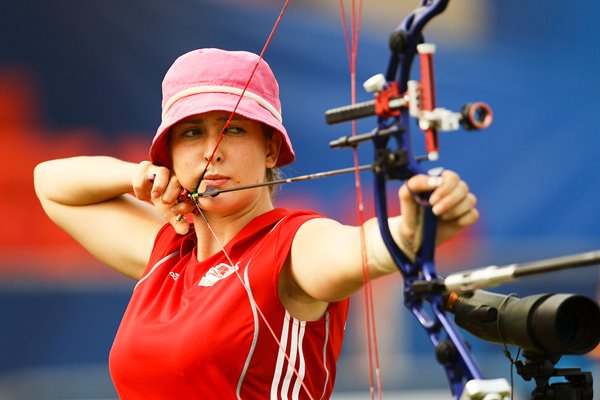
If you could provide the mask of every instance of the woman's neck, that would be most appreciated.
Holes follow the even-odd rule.
[[[197,238],[197,255],[199,261],[203,260],[218,252],[222,251],[224,246],[231,240],[249,223],[255,218],[274,209],[274,207],[269,197],[268,201],[261,201],[251,205],[243,209],[227,213],[203,210],[203,214],[206,219],[206,222],[202,215],[194,215],[194,225]]]

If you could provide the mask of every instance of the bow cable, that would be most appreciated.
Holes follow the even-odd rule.
[[[375,399],[375,387],[377,388],[378,398],[382,400],[382,393],[381,376],[373,300],[372,287],[368,272],[368,265],[366,253],[366,244],[364,228],[365,217],[364,212],[364,204],[359,171],[358,147],[354,146],[353,155],[355,170],[355,186],[357,206],[357,222],[360,234],[362,273],[363,284],[362,288],[365,311],[365,327],[367,346],[369,370],[370,394],[371,399]],[[350,73],[351,99],[352,104],[356,104],[356,70],[358,47],[362,10],[362,0],[359,0],[358,7],[355,0],[351,1],[351,31],[349,35],[348,30],[344,2],[340,0],[340,12],[345,39]],[[357,137],[357,121],[352,119],[352,137]]]

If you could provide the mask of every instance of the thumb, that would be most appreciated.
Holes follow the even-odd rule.
[[[179,214],[173,218],[169,221],[173,227],[176,233],[180,234],[181,235],[189,233],[190,225],[189,221],[185,218],[183,214]]]
[[[407,247],[415,252],[420,248],[423,236],[424,210],[423,207],[426,203],[419,197],[418,193],[424,193],[429,192],[440,186],[442,182],[440,177],[428,176],[420,174],[415,176],[410,179],[401,187],[399,192],[400,206],[403,222],[400,228],[401,239]]]

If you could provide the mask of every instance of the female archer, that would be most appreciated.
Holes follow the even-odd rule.
[[[247,89],[245,78],[259,60],[253,53],[204,49],[186,53],[173,63],[163,81],[162,122],[151,145],[149,160],[136,164],[108,157],[79,157],[42,162],[35,169],[35,190],[48,216],[102,262],[138,281],[110,352],[110,372],[121,399],[200,399],[327,398],[332,393],[348,309],[348,297],[363,285],[360,227],[344,225],[311,211],[294,211],[274,207],[271,190],[266,186],[179,201],[183,188],[219,190],[270,181],[278,174],[278,168],[291,163],[295,157],[290,139],[282,123],[278,84],[266,62],[261,60]],[[432,190],[429,200],[438,219],[438,242],[444,241],[477,220],[476,198],[456,174],[446,170],[441,177],[414,176],[398,191],[402,215],[390,218],[394,238],[409,258],[418,247],[419,207],[412,194]],[[397,271],[382,241],[375,220],[364,223],[367,270],[371,279]]]

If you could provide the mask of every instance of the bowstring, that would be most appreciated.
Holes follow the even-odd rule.
[[[198,181],[195,191],[197,193],[204,177],[224,136],[224,133],[228,128],[252,80],[255,73],[264,57],[264,55],[271,42],[278,27],[291,1],[292,0],[285,0],[284,4],[270,32],[258,58],[235,105],[233,110],[230,114],[220,133],[219,137],[203,171]]]
[[[364,226],[365,219],[364,212],[364,204],[359,169],[358,147],[353,147],[353,155],[355,174],[355,187],[357,206],[357,216],[360,233],[362,273],[363,284],[362,288],[365,311],[365,327],[368,357],[370,392],[370,398],[374,400],[376,387],[379,399],[382,400],[382,390],[379,354],[371,280],[369,279]],[[340,12],[345,39],[350,75],[351,99],[352,104],[356,104],[356,69],[358,49],[358,42],[360,30],[362,11],[362,0],[359,0],[358,8],[355,1],[351,1],[351,31],[349,35],[345,9],[343,0],[339,0]],[[352,119],[352,137],[357,135],[357,121]]]
[[[207,171],[230,123],[235,115],[236,111],[244,96],[260,63],[263,59],[266,51],[269,46],[280,23],[291,1],[292,0],[285,0],[284,4],[271,30],[254,67],[230,115],[220,133],[219,137],[196,186],[195,192],[197,193]],[[307,394],[310,400],[314,400],[314,398],[308,389],[304,380],[300,378],[300,374],[296,367],[292,362],[284,347],[261,309],[257,303],[253,296],[249,295],[250,301],[256,309],[260,317],[270,333],[287,362],[289,367],[300,381],[302,387]],[[214,231],[199,204],[199,200],[193,197],[192,200],[208,229],[231,266],[233,268],[238,279],[246,291],[251,295],[251,291],[235,266],[230,256]]]

